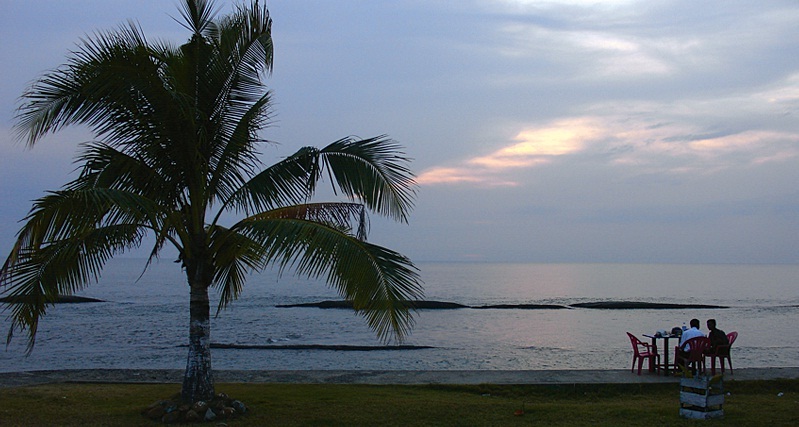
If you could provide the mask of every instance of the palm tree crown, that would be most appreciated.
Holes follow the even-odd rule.
[[[198,400],[213,395],[210,364],[209,286],[219,290],[219,310],[240,296],[246,272],[271,267],[291,270],[309,277],[323,277],[355,306],[381,338],[402,340],[414,322],[406,301],[420,298],[422,291],[416,268],[405,256],[366,241],[366,209],[406,223],[415,195],[415,182],[400,146],[385,136],[363,139],[345,137],[322,148],[306,147],[266,168],[259,159],[258,146],[265,142],[258,134],[269,124],[271,95],[261,79],[272,67],[271,17],[257,2],[216,20],[212,1],[185,0],[181,13],[192,38],[179,47],[163,42],[149,42],[136,24],[88,38],[64,65],[37,80],[23,95],[16,128],[31,147],[45,135],[72,124],[88,125],[97,139],[83,144],[77,160],[81,170],[74,180],[36,201],[0,273],[0,286],[18,302],[11,307],[9,341],[16,330],[26,331],[32,350],[39,320],[60,295],[69,295],[97,280],[106,261],[116,254],[140,246],[147,235],[155,237],[149,259],[157,257],[166,246],[176,248],[190,288],[189,355],[183,391],[184,400]],[[346,202],[310,203],[318,182],[328,176],[336,192],[350,199]],[[224,213],[238,213],[239,221],[225,226],[221,221]]]

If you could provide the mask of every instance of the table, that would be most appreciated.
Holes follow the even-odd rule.
[[[662,339],[664,341],[663,346],[664,350],[663,355],[664,363],[661,365],[665,371],[665,375],[669,375],[670,368],[669,357],[670,351],[669,340],[673,338],[679,339],[679,335],[670,335],[644,334],[642,335],[651,339],[652,347],[652,351],[656,354],[658,354],[658,348],[657,341]],[[650,372],[655,372],[655,362],[654,358],[650,358]]]

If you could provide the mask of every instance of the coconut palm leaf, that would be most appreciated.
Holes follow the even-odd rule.
[[[139,245],[143,236],[143,230],[136,225],[122,224],[82,230],[69,237],[43,243],[32,249],[22,246],[6,262],[3,267],[3,285],[7,287],[8,296],[19,303],[11,305],[11,324],[8,335],[9,342],[15,330],[28,331],[28,352],[32,351],[35,341],[36,332],[39,318],[45,314],[48,307],[56,302],[59,296],[70,295],[82,289],[90,283],[96,282],[105,263],[114,255]]]
[[[268,213],[248,218],[235,227],[267,249],[265,259],[282,271],[287,269],[311,278],[323,278],[346,299],[352,301],[355,309],[362,313],[381,339],[388,340],[392,335],[401,342],[413,324],[406,302],[420,298],[422,293],[417,270],[409,260],[400,254],[359,239],[329,224],[302,218],[306,210],[298,209],[298,216],[286,215],[293,208],[285,208],[277,214]]]
[[[362,140],[350,137],[338,140],[319,151],[320,164],[325,165],[332,176],[339,189],[348,197],[361,200],[372,210],[406,223],[408,212],[412,209],[415,186],[412,173],[406,165],[408,160],[403,154],[399,145],[385,136],[379,136]]]
[[[211,240],[211,249],[215,255],[217,270],[214,280],[215,285],[220,294],[220,298],[217,310],[217,314],[232,302],[238,298],[242,291],[246,276],[249,272],[262,270],[265,266],[264,254],[265,248],[257,242],[238,232],[222,227],[216,226],[210,234]]]

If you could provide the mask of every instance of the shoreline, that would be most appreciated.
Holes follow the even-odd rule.
[[[455,384],[459,385],[490,384],[504,385],[519,384],[604,384],[679,383],[679,377],[667,377],[646,373],[639,375],[623,368],[622,370],[439,370],[435,371],[401,370],[214,370],[215,383],[335,384],[413,385],[436,384]],[[184,370],[172,369],[71,369],[67,370],[43,370],[16,372],[0,372],[0,388],[7,388],[64,383],[76,383],[163,384],[168,383],[181,384]],[[788,379],[799,379],[799,367],[777,367],[773,368],[746,368],[735,370],[733,374],[725,372],[725,379],[746,381]]]

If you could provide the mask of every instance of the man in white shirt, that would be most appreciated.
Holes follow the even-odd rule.
[[[685,343],[692,338],[699,337],[705,337],[705,334],[699,330],[700,322],[698,319],[692,319],[690,322],[690,328],[682,333],[679,344],[681,346]],[[684,349],[686,352],[690,350],[690,346],[686,346]]]
[[[700,322],[698,319],[691,319],[690,324],[690,328],[682,333],[678,347],[675,348],[675,361],[680,367],[685,365],[684,361],[690,356],[690,346],[688,345],[683,346],[686,342],[692,338],[699,337],[705,337],[705,334],[699,330]]]

